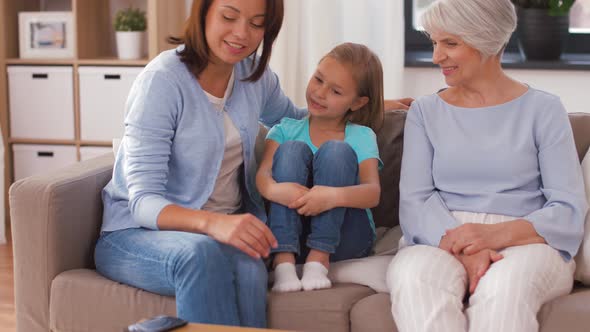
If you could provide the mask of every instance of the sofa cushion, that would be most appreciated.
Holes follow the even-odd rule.
[[[268,298],[268,323],[270,328],[295,330],[302,331],[331,331],[329,332],[349,331],[350,325],[350,320],[349,313],[354,304],[358,301],[374,293],[370,288],[358,285],[350,284],[335,284],[333,288],[320,290],[301,292],[280,293],[270,292]]]
[[[590,288],[580,287],[574,289],[571,294],[559,297],[550,302],[543,305],[537,316],[540,327],[540,332],[552,332],[557,331],[580,332],[587,331],[590,324],[590,306],[587,304],[590,303]]]
[[[543,305],[537,316],[540,326],[540,332],[549,332],[560,331],[577,332],[588,331],[588,326],[590,326],[590,306],[587,305],[590,301],[590,288],[578,287],[571,294],[563,296]],[[352,309],[350,315],[352,332],[363,331],[371,332],[372,331],[397,331],[390,309],[391,304],[389,294],[382,293],[378,293],[362,299],[355,304]]]
[[[381,227],[377,229],[377,237],[376,242],[373,248],[373,255],[393,255],[397,254],[399,242],[402,236],[402,231],[399,225],[392,228]]]
[[[398,330],[392,317],[391,308],[391,303],[389,294],[383,293],[379,293],[367,297],[357,302],[353,307],[350,314],[351,322],[351,332],[379,332],[386,331],[397,332]]]
[[[399,183],[401,167],[401,162],[403,146],[403,135],[406,115],[406,111],[397,110],[395,111],[387,111],[384,115],[384,122],[382,127],[377,133],[377,139],[380,157],[384,164],[384,168],[380,172],[381,194],[379,205],[372,209],[373,216],[376,227],[384,226],[387,227],[393,227],[399,224],[398,214],[399,210]]]
[[[176,315],[175,298],[162,296],[112,281],[103,277],[94,270],[84,269],[78,269],[61,273],[53,281],[51,286],[50,307],[50,327],[53,332],[112,331],[122,331],[126,326],[139,320],[159,315]]]

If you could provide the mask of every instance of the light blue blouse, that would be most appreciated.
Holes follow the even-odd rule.
[[[400,186],[400,221],[405,240],[412,244],[438,245],[446,230],[460,225],[448,211],[463,211],[499,214],[523,218],[531,222],[538,233],[567,260],[576,255],[583,236],[584,219],[587,210],[581,170],[567,113],[558,97],[530,87],[525,94],[509,102],[496,106],[477,108],[463,108],[448,104],[436,94],[420,98],[413,103],[406,120]]]
[[[138,227],[157,229],[158,215],[165,206],[174,204],[193,209],[200,209],[212,193],[223,157],[225,140],[223,115],[212,106],[199,83],[180,60],[174,49],[164,52],[147,65],[135,81],[128,97],[125,121],[125,134],[116,157],[112,179],[102,191],[104,209],[102,231],[110,231]],[[276,125],[283,117],[303,118],[307,111],[295,107],[282,91],[277,77],[268,67],[258,82],[246,82],[242,80],[251,74],[252,59],[248,58],[235,65],[234,71],[235,79],[233,90],[225,105],[227,113],[240,133],[243,146],[244,172],[242,187],[243,209],[266,221],[261,195],[257,192],[254,180],[257,167],[254,154],[254,144],[259,128],[259,121],[268,126]]]

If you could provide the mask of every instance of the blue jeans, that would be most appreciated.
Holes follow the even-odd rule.
[[[218,242],[207,235],[173,231],[158,231],[141,228],[133,228],[103,234],[96,245],[95,254],[95,261],[98,272],[110,279],[165,296],[175,296],[176,300],[177,316],[190,322],[255,327],[266,327],[266,309],[267,271],[262,261],[251,258],[233,247]]]
[[[374,239],[374,231],[370,223],[366,210],[362,209],[338,207],[309,218],[304,218],[298,214],[296,210],[271,201],[269,215],[270,227],[278,242],[278,247],[272,252],[292,252],[298,254],[298,262],[303,262],[308,253],[310,248],[330,253],[330,261],[336,261],[367,256],[370,252]],[[324,143],[314,155],[306,143],[298,141],[287,141],[280,145],[273,158],[272,174],[276,182],[293,182],[310,187],[317,185],[336,187],[358,185],[358,163],[356,153],[347,143],[340,141],[329,141]]]

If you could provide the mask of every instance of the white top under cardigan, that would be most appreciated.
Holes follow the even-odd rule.
[[[234,76],[232,71],[223,99],[216,97],[204,91],[211,103],[217,110],[223,114],[224,118],[225,148],[224,154],[213,192],[202,208],[204,210],[228,214],[236,212],[241,206],[241,196],[239,179],[241,168],[243,164],[242,150],[242,142],[238,131],[225,110],[225,102],[233,90]]]

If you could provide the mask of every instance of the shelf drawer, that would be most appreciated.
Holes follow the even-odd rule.
[[[44,139],[74,139],[73,76],[73,70],[71,66],[8,66],[9,103],[11,138]]]
[[[113,138],[119,138],[123,137],[124,131],[124,118],[126,107],[127,96],[136,77],[143,69],[143,67],[97,67],[83,66],[78,69],[80,89],[80,104],[81,138],[82,140],[111,142]]]
[[[30,176],[50,172],[77,162],[76,146],[43,145],[13,144],[14,181]]]

